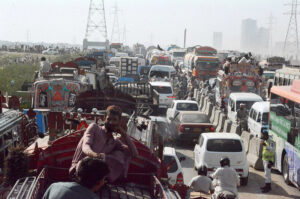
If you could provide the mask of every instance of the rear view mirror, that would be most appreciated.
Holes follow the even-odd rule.
[[[180,163],[181,162],[187,159],[183,156],[179,158]]]

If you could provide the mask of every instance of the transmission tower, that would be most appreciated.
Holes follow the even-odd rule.
[[[90,4],[89,9],[88,18],[86,30],[85,37],[86,40],[90,40],[92,39],[98,41],[106,41],[107,39],[107,30],[105,14],[104,0],[90,0]],[[102,38],[101,36],[102,34]]]
[[[111,42],[120,42],[120,29],[119,25],[118,14],[120,11],[118,8],[117,3],[117,1],[114,7],[113,6],[114,19],[112,28],[111,37]],[[117,38],[114,37],[116,36]]]
[[[297,59],[299,51],[298,35],[297,20],[297,14],[298,16],[297,9],[297,5],[299,5],[297,2],[297,0],[292,0],[292,2],[288,4],[285,4],[291,6],[291,10],[287,13],[284,13],[290,15],[290,18],[288,28],[285,39],[283,51],[285,56],[293,55]]]

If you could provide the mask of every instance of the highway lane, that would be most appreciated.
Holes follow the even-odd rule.
[[[239,187],[239,199],[254,199],[258,198],[263,199],[300,199],[300,191],[293,186],[286,185],[281,175],[276,171],[272,171],[272,191],[266,194],[261,193],[260,187],[264,185],[264,175],[263,171],[257,171],[250,167],[250,171],[248,185],[246,186]],[[184,184],[188,184],[192,177],[196,176],[197,174],[194,168],[193,146],[189,145],[190,146],[179,146],[181,147],[176,146],[177,157],[185,156],[186,160],[182,162],[182,164],[184,175]]]

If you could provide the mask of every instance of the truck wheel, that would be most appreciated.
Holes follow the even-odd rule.
[[[241,178],[240,181],[241,186],[246,186],[248,183],[248,176],[244,178]]]
[[[290,180],[289,179],[289,168],[288,157],[286,154],[283,159],[282,172],[282,173],[285,183],[289,185],[290,184],[291,184]]]

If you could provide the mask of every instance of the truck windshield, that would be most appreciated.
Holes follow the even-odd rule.
[[[184,57],[185,53],[186,52],[173,52],[173,56],[176,57]]]
[[[207,151],[216,152],[241,152],[242,150],[242,146],[240,141],[239,140],[231,139],[209,139],[207,142]]]
[[[172,90],[171,87],[163,86],[153,86],[153,89],[157,91],[158,93],[163,94],[172,94]]]
[[[198,61],[196,67],[201,70],[210,70],[212,71],[217,69],[219,65],[217,62],[208,62]]]

